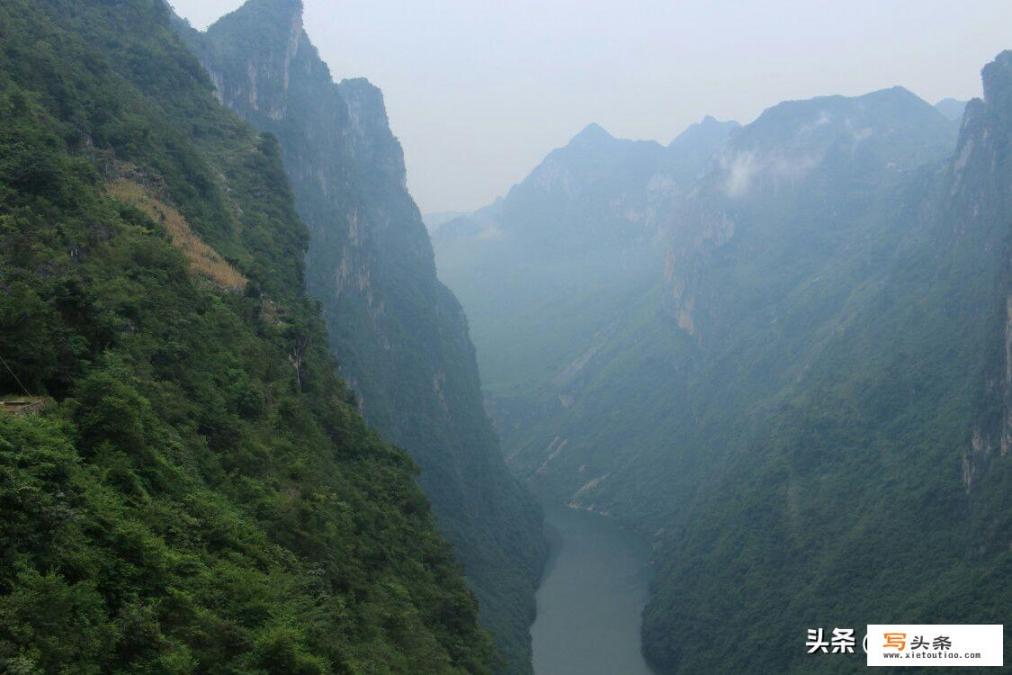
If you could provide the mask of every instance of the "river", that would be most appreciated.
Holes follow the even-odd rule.
[[[649,579],[649,548],[639,539],[603,516],[558,506],[546,506],[546,527],[551,547],[543,581],[537,593],[537,617],[532,629],[534,671],[536,675],[654,675],[641,656],[640,640],[641,612],[646,602]]]

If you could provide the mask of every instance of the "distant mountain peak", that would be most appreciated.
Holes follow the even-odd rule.
[[[614,137],[600,125],[596,123],[590,123],[573,138],[571,143],[594,143],[614,140]]]
[[[709,152],[713,151],[714,147],[723,143],[732,132],[740,128],[740,124],[735,121],[721,121],[710,115],[706,115],[701,121],[689,126],[671,141],[668,148],[685,148],[698,145],[706,146],[705,151]]]
[[[781,143],[800,133],[807,138],[813,137],[813,132],[820,131],[815,135],[825,138],[841,130],[849,132],[866,128],[878,128],[894,130],[933,127],[935,133],[948,123],[943,115],[931,105],[906,88],[895,86],[856,96],[831,95],[800,100],[784,101],[764,111],[757,120],[746,127],[751,138],[766,137],[770,143]]]
[[[722,121],[713,116],[708,114],[703,117],[700,121],[689,126],[683,133],[685,133],[693,129],[704,128],[712,128],[735,127],[740,126],[738,122],[732,120]]]
[[[896,84],[896,86],[880,89],[857,97],[858,99],[873,100],[888,100],[906,103],[921,106],[930,105],[916,94],[905,87]]]
[[[967,103],[965,100],[959,100],[951,97],[947,97],[938,101],[934,106],[934,108],[951,120],[958,122],[963,116]]]
[[[895,95],[910,96],[920,99],[918,96],[902,85],[893,85],[895,86],[885,88],[871,92],[871,94],[882,93],[890,93]]]
[[[692,126],[705,127],[721,127],[730,125],[733,126],[738,126],[738,123],[734,121],[722,121],[711,115],[707,114],[697,123]]]

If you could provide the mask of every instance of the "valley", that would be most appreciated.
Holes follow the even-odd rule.
[[[933,616],[954,578],[994,590],[1008,577],[1012,533],[1006,485],[1012,469],[1003,445],[1007,388],[994,363],[1007,363],[1005,309],[1009,205],[1006,166],[1011,53],[1005,52],[983,70],[984,99],[971,101],[959,121],[900,86],[853,97],[830,96],[779,103],[745,126],[706,118],[668,144],[618,139],[592,124],[554,152],[495,204],[443,224],[432,233],[440,275],[460,298],[472,323],[486,399],[512,471],[555,503],[604,514],[652,543],[656,574],[643,617],[643,650],[651,666],[663,673],[740,671],[809,672],[804,650],[763,650],[760,645],[804,634],[806,624],[857,625],[868,616]],[[975,616],[999,623],[1010,598],[1000,590],[982,604],[953,600],[942,615],[955,622]],[[708,637],[707,629],[719,625],[723,634],[742,635],[743,648],[729,653]],[[882,592],[885,574],[916,593]],[[937,536],[927,540],[917,534],[926,518]]]
[[[781,60],[755,83],[739,80],[757,62],[735,41],[726,57],[661,63],[646,45],[667,53],[687,2],[624,15],[544,6],[519,29],[492,4],[442,12],[374,2],[339,7],[316,0],[0,0],[0,672],[24,675],[134,675],[696,675],[700,673],[845,674],[858,662],[807,645],[812,628],[896,624],[1006,624],[1012,602],[1012,50],[981,57],[979,86],[926,98],[881,78],[846,49],[791,88],[777,88],[805,64]],[[704,10],[694,20],[723,19],[704,45],[711,57],[743,7]],[[627,131],[661,119],[674,136],[650,141],[613,134],[594,117]],[[904,57],[933,79],[940,69],[934,36]],[[759,32],[758,53],[805,47],[815,60],[817,43]],[[917,33],[894,15],[882,70]],[[977,44],[983,25],[946,43],[945,64]],[[613,64],[587,59],[608,46],[604,33],[626,46]],[[495,133],[520,121],[531,126],[496,150]],[[533,167],[490,192],[524,152]],[[703,115],[702,101],[738,115],[740,122]],[[580,77],[538,80],[559,65],[579,69]],[[625,85],[643,90],[615,109]],[[689,73],[692,84],[646,72]],[[213,19],[197,28],[186,17],[197,11]],[[424,222],[420,203],[442,194]],[[573,33],[584,47],[560,53]],[[416,183],[409,166],[430,168]]]

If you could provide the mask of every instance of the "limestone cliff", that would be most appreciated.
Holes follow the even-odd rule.
[[[506,470],[495,435],[483,410],[477,367],[465,317],[454,295],[437,280],[431,245],[416,205],[407,191],[402,149],[390,130],[381,92],[363,78],[335,82],[303,29],[299,0],[252,0],[201,34],[184,26],[180,29],[210,74],[223,101],[254,125],[277,136],[299,210],[311,233],[306,275],[310,294],[321,303],[333,349],[368,421],[390,441],[405,448],[421,467],[421,483],[479,598],[483,624],[493,632],[513,673],[530,672],[528,626],[533,618],[533,597],[544,552],[539,508]]]

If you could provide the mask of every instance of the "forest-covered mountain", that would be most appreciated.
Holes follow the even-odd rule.
[[[477,366],[464,314],[454,295],[436,278],[432,249],[425,226],[405,186],[403,151],[389,128],[381,92],[363,78],[336,83],[303,29],[301,0],[252,0],[200,33],[177,21],[177,27],[206,68],[222,101],[258,129],[277,137],[298,210],[310,233],[305,275],[310,295],[320,302],[334,355],[355,393],[363,415],[386,439],[407,450],[421,467],[420,482],[478,597],[483,624],[493,632],[512,673],[530,673],[530,627],[534,614],[533,597],[545,553],[539,507],[507,469],[483,404]]]
[[[303,256],[311,233],[298,217],[275,138],[257,132],[219,104],[210,78],[170,27],[171,14],[162,0],[8,0],[0,4],[0,389],[2,396],[31,397],[27,416],[5,401],[0,419],[0,670],[11,673],[492,673],[496,654],[490,636],[478,626],[478,606],[415,481],[417,465],[367,427],[337,372],[317,305],[304,295]],[[359,83],[365,103],[377,98]]]
[[[873,124],[868,164],[856,156],[827,176],[825,161],[802,181],[786,203],[807,209],[776,220],[799,229],[786,231],[750,206],[725,206],[728,219],[738,226],[727,240],[690,255],[712,271],[692,276],[675,305],[694,301],[698,310],[758,286],[751,306],[731,304],[730,309],[770,325],[757,349],[755,380],[772,380],[771,395],[740,408],[753,420],[731,449],[719,475],[710,474],[657,555],[659,570],[643,633],[648,655],[668,672],[690,672],[730,660],[787,672],[810,672],[814,664],[796,651],[760,650],[748,657],[737,651],[692,653],[689,646],[704,637],[700,627],[719,618],[730,634],[745,634],[752,646],[821,625],[861,625],[870,621],[930,623],[1001,623],[1012,603],[1007,581],[1012,570],[1012,511],[1008,491],[1012,465],[1000,450],[1004,409],[1009,211],[1009,176],[1001,158],[1007,151],[1011,55],[1005,54],[983,71],[986,102],[972,102],[957,141],[936,160],[934,147],[911,136],[910,130],[937,127],[939,144],[948,139],[921,104],[892,117],[891,133]],[[735,282],[723,289],[714,281],[723,272],[725,281],[750,249],[773,285]],[[698,313],[696,340],[705,345],[711,332],[743,325],[730,316],[707,310]],[[768,252],[802,236],[808,250],[826,251],[807,269],[800,256],[777,259]],[[757,183],[740,200],[759,204],[770,184]],[[812,233],[813,214],[825,214],[833,206],[840,215]],[[827,661],[816,665],[825,672],[849,672],[852,663]]]
[[[476,212],[441,225],[433,236],[440,276],[462,298],[479,351],[483,383],[507,452],[514,454],[535,418],[569,404],[565,388],[597,350],[627,321],[627,314],[662,274],[664,260],[662,218],[705,169],[709,159],[738,125],[708,118],[688,129],[669,145],[616,139],[595,123],[587,127],[565,147],[552,152],[526,180],[511,189],[504,199]]]
[[[1004,581],[1012,571],[1012,505],[1009,501],[1006,341],[1009,216],[1006,154],[1012,83],[1007,53],[984,71],[985,101],[970,102],[962,125],[900,87],[857,97],[825,97],[776,105],[750,124],[717,136],[678,179],[647,166],[588,184],[581,179],[629,155],[598,132],[591,135],[605,159],[559,150],[508,196],[482,228],[446,223],[434,237],[441,272],[471,317],[489,397],[511,466],[552,499],[615,516],[655,542],[656,575],[644,622],[644,649],[659,672],[851,672],[856,664],[846,658],[814,660],[804,652],[805,629],[884,622],[1001,622],[1012,601]],[[510,329],[536,316],[576,349],[551,351]],[[496,369],[499,345],[513,342],[515,363],[532,360],[522,379],[509,379],[515,368]],[[659,185],[669,186],[647,218],[622,208]],[[570,220],[568,199],[589,184],[597,206]],[[522,215],[508,204],[537,185],[546,200]],[[526,281],[558,272],[564,279],[539,298]],[[491,270],[467,263],[495,246],[504,259]],[[622,274],[621,258],[639,246],[632,273]],[[515,237],[542,246],[525,259]],[[483,304],[498,284],[494,315]],[[559,156],[576,157],[576,168],[559,164]],[[600,280],[597,289],[577,285],[584,278]],[[578,243],[553,248],[556,236]],[[540,314],[555,307],[563,311],[547,320]],[[599,259],[585,254],[603,241]],[[511,273],[534,268],[519,281]]]

